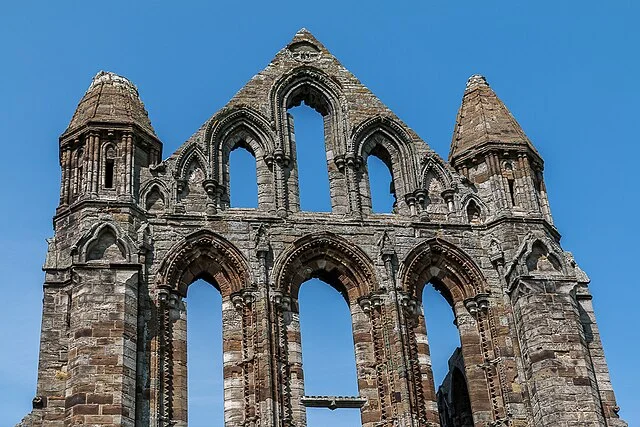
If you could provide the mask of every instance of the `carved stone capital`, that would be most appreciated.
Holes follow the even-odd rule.
[[[246,289],[231,295],[231,300],[236,310],[242,310],[246,306],[250,307],[256,301],[256,297],[253,291],[248,289]]]
[[[292,302],[290,297],[282,294],[282,292],[278,291],[272,291],[271,299],[275,307],[279,310],[283,312],[287,312],[291,311],[292,306]]]
[[[209,196],[215,196],[218,185],[217,181],[214,179],[205,179],[202,183],[202,185],[206,192]]]
[[[158,289],[158,301],[161,309],[165,310],[169,316],[171,321],[177,321],[180,317],[181,311],[184,306],[182,299],[179,295],[165,288]]]
[[[358,303],[364,312],[368,314],[374,309],[381,307],[383,303],[382,296],[378,294],[373,294],[359,298]]]
[[[465,306],[471,315],[476,316],[482,314],[487,314],[489,307],[489,294],[485,293],[478,293],[475,297],[467,299],[464,302]]]
[[[177,181],[176,179],[177,191],[178,193],[182,193],[184,190],[187,184],[187,181],[183,179],[178,179]]]
[[[415,298],[407,294],[401,293],[399,291],[398,296],[399,302],[402,307],[407,315],[412,319],[417,318],[421,313],[421,303]]]
[[[290,164],[290,159],[281,148],[276,148],[273,153],[272,157],[273,161],[274,162],[282,166],[282,167],[286,167]]]

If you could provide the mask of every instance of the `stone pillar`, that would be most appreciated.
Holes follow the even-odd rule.
[[[354,304],[351,305],[354,344],[356,355],[356,363],[358,382],[358,389],[361,397],[365,398],[366,402],[361,411],[362,425],[366,427],[374,427],[384,420],[383,415],[384,411],[382,397],[379,393],[384,384],[384,380],[378,370],[384,363],[384,357],[380,353],[382,342],[376,342],[376,331],[374,331],[374,316],[379,316],[380,307],[382,303],[381,295],[370,295],[360,298],[358,305]]]
[[[41,419],[47,427],[64,427],[65,391],[69,375],[67,366],[68,352],[68,339],[67,335],[69,330],[71,294],[65,285],[65,274],[55,274],[48,273],[44,288],[43,305],[42,328],[38,368],[38,381],[36,395],[33,400],[33,412],[41,412]]]
[[[275,290],[271,293],[272,301],[272,321],[274,345],[274,355],[277,392],[277,415],[278,425],[285,426],[306,426],[306,412],[300,401],[294,401],[291,396],[304,394],[303,378],[299,376],[297,370],[301,371],[301,361],[298,361],[299,366],[293,365],[296,371],[294,382],[292,378],[290,357],[295,358],[296,346],[301,347],[300,340],[299,325],[290,327],[291,321],[291,299]],[[290,356],[289,345],[293,340],[294,354]]]
[[[68,376],[65,400],[65,426],[79,425],[131,427],[135,426],[137,316],[138,288],[138,265],[117,269],[110,267],[88,265],[74,268],[76,276],[73,280],[69,335],[68,364]]]
[[[419,369],[419,374],[418,379],[420,382],[422,398],[424,399],[425,412],[426,422],[436,425],[439,423],[439,418],[436,394],[428,341],[426,321],[422,310],[418,310],[413,331],[413,336],[415,348],[415,352],[412,356],[417,362]]]
[[[224,417],[225,425],[230,426],[242,426],[245,420],[244,408],[245,406],[244,385],[243,381],[244,371],[243,367],[244,363],[243,358],[243,335],[242,312],[237,309],[229,296],[223,296],[222,307],[223,341],[223,372],[224,394]]]
[[[61,206],[67,206],[69,202],[70,172],[71,172],[70,161],[71,154],[69,148],[61,149],[61,180],[60,203]]]
[[[81,179],[81,188],[79,192],[84,195],[91,193],[91,170],[92,164],[91,159],[93,151],[94,137],[93,132],[89,132],[89,133],[85,135],[85,139],[83,160],[83,167],[82,171],[84,176]]]
[[[350,212],[353,215],[358,218],[362,217],[362,204],[357,177],[359,171],[363,164],[362,158],[353,154],[349,154],[345,156],[345,162],[346,166],[345,168],[346,186],[348,190],[348,196]]]
[[[500,382],[498,368],[499,359],[494,348],[489,322],[489,306],[486,294],[479,294],[475,298],[455,303],[454,308],[457,326],[460,334],[461,346],[470,401],[473,412],[473,420],[476,427],[485,426],[489,423],[496,425],[501,422],[505,422],[506,415]]]
[[[525,370],[532,406],[535,425],[544,426],[570,425],[580,419],[580,426],[601,426],[603,421],[600,406],[594,397],[592,380],[590,376],[583,329],[579,317],[577,305],[571,293],[575,283],[560,280],[517,278],[511,289],[511,296],[519,339],[524,359]]]
[[[91,156],[91,174],[90,178],[91,184],[91,193],[92,197],[97,197],[99,189],[99,170],[101,162],[100,155],[100,137],[98,132],[96,132],[93,137],[92,151]]]
[[[284,322],[286,326],[287,351],[289,382],[288,386],[290,395],[292,420],[292,425],[299,426],[306,426],[306,408],[300,403],[305,394],[304,389],[304,383],[301,336],[299,317],[297,301],[293,300],[290,303],[291,310],[283,312]],[[292,310],[295,306],[296,310]]]
[[[134,152],[135,148],[133,144],[133,135],[128,132],[124,134],[123,138],[125,138],[125,178],[124,176],[125,184],[125,195],[131,198],[133,195],[133,174]]]
[[[274,360],[272,328],[270,317],[271,313],[270,309],[269,284],[267,260],[270,249],[267,239],[258,239],[256,246],[256,253],[260,267],[258,275],[257,297],[253,309],[255,313],[256,324],[255,329],[256,340],[255,347],[256,368],[259,375],[256,375],[256,398],[258,407],[259,421],[261,427],[272,426],[275,422],[277,409],[274,386]]]

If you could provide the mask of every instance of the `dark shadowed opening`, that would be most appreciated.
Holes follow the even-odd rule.
[[[106,189],[112,189],[114,185],[114,169],[115,161],[112,159],[107,159],[105,163],[105,179],[104,184]]]

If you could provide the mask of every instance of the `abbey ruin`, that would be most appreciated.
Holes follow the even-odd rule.
[[[306,426],[306,407],[360,408],[363,427],[622,426],[592,306],[587,276],[562,247],[551,214],[543,177],[543,158],[484,78],[476,74],[468,80],[456,122],[448,162],[442,159],[347,70],[319,41],[303,28],[274,59],[167,159],[135,86],[126,78],[104,71],[95,76],[60,140],[61,188],[46,260],[42,328],[37,387],[32,409],[19,426],[185,427],[188,420],[186,317],[185,298],[191,283],[203,278],[222,295],[224,370],[224,417],[226,427]],[[310,396],[305,393],[297,298],[300,285],[316,276],[340,291],[350,308],[359,392],[358,396]],[[323,115],[332,212],[305,212],[300,209],[295,135],[288,110],[304,102]],[[450,371],[442,387],[434,383],[421,299],[424,286],[433,285],[451,305],[462,344],[450,360]],[[255,156],[258,188],[257,209],[230,208],[229,154],[241,146]],[[396,201],[393,215],[372,213],[367,163],[369,155],[381,159],[390,169]]]

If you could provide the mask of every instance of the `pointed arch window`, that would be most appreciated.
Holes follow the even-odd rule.
[[[105,145],[104,154],[103,185],[104,189],[114,189],[116,179],[115,175],[116,167],[116,148],[110,144],[106,146]]]
[[[314,277],[301,285],[298,302],[304,376],[304,396],[358,396],[358,385],[350,309],[342,292],[320,279]],[[307,412],[307,427],[319,427],[338,422],[348,425],[360,425],[360,411],[356,409],[340,409],[336,411],[329,411],[325,408],[308,407]],[[331,317],[325,314],[331,312]]]
[[[313,108],[301,99],[287,110],[287,115],[290,138],[296,159],[297,168],[292,173],[297,173],[298,181],[300,210],[315,212],[328,212],[332,211],[330,192],[330,186],[327,161],[327,148],[326,141],[330,127],[331,118],[325,109],[317,106]]]
[[[229,155],[229,171],[228,175],[229,191],[229,206],[243,208],[258,208],[258,191],[257,166],[255,154],[250,146],[244,140],[240,140],[231,151]]]
[[[367,170],[369,181],[369,191],[371,198],[371,210],[375,213],[397,213],[397,198],[393,174],[391,166],[391,159],[388,152],[378,145],[367,155]]]
[[[482,214],[481,210],[476,201],[472,199],[468,202],[466,211],[467,213],[467,219],[470,224],[480,224],[482,220],[481,214]]]
[[[223,373],[222,324],[222,296],[213,281],[201,278],[189,285],[185,302],[186,316],[185,320],[187,343],[186,341],[188,373],[187,377],[188,403],[188,414],[189,424],[194,426],[217,425],[223,425],[224,421]]]

